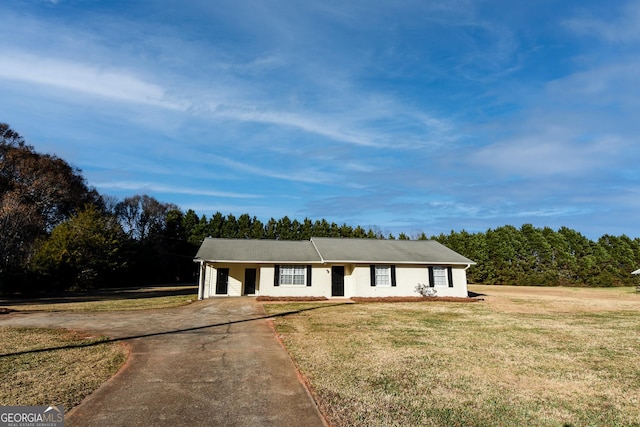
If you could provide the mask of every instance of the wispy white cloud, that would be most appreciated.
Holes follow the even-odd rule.
[[[183,110],[185,105],[168,98],[165,89],[155,84],[147,82],[131,73],[125,71],[49,57],[44,57],[21,53],[11,52],[5,52],[0,63],[0,79],[6,79],[73,91],[88,95],[119,101],[150,105],[173,110]]]
[[[569,125],[549,124],[539,120],[535,122],[538,127],[531,132],[532,124],[520,130],[520,134],[516,138],[506,139],[477,149],[470,157],[471,163],[501,174],[531,178],[539,178],[551,176],[591,176],[595,172],[608,169],[618,164],[625,151],[626,142],[616,135],[591,135]]]
[[[342,127],[333,120],[333,117],[313,117],[318,113],[310,112],[301,114],[283,111],[260,111],[256,109],[245,109],[230,107],[225,107],[213,112],[217,117],[228,118],[241,121],[270,124],[290,127],[298,129],[308,133],[327,137],[335,141],[340,141],[362,146],[375,146],[379,145],[375,140],[365,134],[361,134],[356,131],[348,129]]]
[[[637,77],[640,73],[640,58],[635,54],[620,57],[615,61],[610,61],[605,64],[592,65],[588,68],[577,71],[565,77],[549,82],[546,89],[549,95],[562,102],[585,107],[593,106],[622,105],[629,107],[637,107],[640,103],[640,88],[637,84]]]
[[[595,15],[590,13],[583,13],[583,16],[571,18],[564,21],[564,25],[570,30],[578,34],[585,36],[595,36],[612,43],[634,43],[640,41],[640,1],[635,0],[625,3],[607,4],[607,10],[609,15],[615,15],[613,18],[610,16],[606,18],[599,15]],[[620,9],[611,6],[622,5]]]
[[[291,181],[304,183],[327,184],[334,181],[336,177],[320,170],[312,166],[308,166],[300,168],[292,168],[286,158],[281,162],[284,166],[282,169],[278,167],[260,167],[253,164],[240,162],[232,159],[216,156],[211,157],[215,164],[231,168],[237,171],[244,172],[259,176],[278,179],[279,180]]]
[[[589,213],[591,211],[588,209],[582,209],[570,207],[558,208],[551,207],[546,209],[524,210],[518,210],[512,213],[513,217],[518,218],[554,218],[556,219],[564,217],[585,214]],[[504,216],[504,213],[501,213],[501,216]]]
[[[181,187],[165,185],[157,183],[145,182],[119,181],[110,182],[106,181],[104,182],[96,182],[91,184],[102,190],[104,189],[113,190],[129,190],[140,193],[141,192],[155,192],[169,194],[183,194],[197,196],[232,198],[250,199],[264,197],[260,195],[244,193],[218,191],[187,187]]]

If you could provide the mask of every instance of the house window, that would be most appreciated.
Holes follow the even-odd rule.
[[[280,268],[280,278],[279,283],[282,285],[306,285],[306,267],[302,265],[282,265]]]
[[[442,267],[433,267],[433,283],[435,287],[446,287],[449,285],[448,282],[447,272],[446,268]]]
[[[375,282],[376,286],[391,286],[391,281],[390,266],[375,266]]]
[[[396,269],[395,265],[370,265],[371,282],[371,286],[380,286],[384,287],[387,286],[396,287]]]

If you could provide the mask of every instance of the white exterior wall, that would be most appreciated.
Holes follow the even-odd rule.
[[[217,268],[229,268],[228,291],[227,296],[243,296],[243,284],[247,267],[257,269],[256,286],[256,295],[273,296],[326,297],[331,299],[331,265],[312,265],[312,286],[300,285],[286,285],[274,286],[274,265],[242,264],[205,264],[203,284],[203,298],[222,296],[215,294],[217,274]],[[423,265],[396,265],[396,286],[370,286],[370,265],[344,265],[345,269],[344,285],[345,291],[344,298],[355,297],[419,296],[415,289],[418,284],[429,284],[428,266]],[[452,273],[454,287],[436,287],[437,296],[468,297],[466,270],[461,266],[453,266]]]
[[[241,296],[243,293],[243,283],[245,279],[245,272],[246,268],[253,268],[253,266],[247,265],[237,264],[233,264],[228,266],[229,270],[228,287],[228,296]]]
[[[363,297],[412,296],[420,295],[414,289],[419,284],[429,284],[428,267],[423,265],[396,265],[396,287],[370,286],[370,265],[366,265],[345,265],[345,298],[356,296]],[[331,265],[312,266],[312,286],[292,285],[286,285],[274,286],[274,266],[263,266],[260,275],[260,295],[275,296],[323,296],[331,299]],[[454,287],[436,287],[437,296],[467,297],[468,293],[465,267],[452,267],[452,274]]]
[[[440,291],[440,288],[438,288],[438,295],[443,296],[468,297],[468,289],[467,282],[466,269],[463,267],[456,268],[452,266],[452,272],[454,287],[449,289],[445,292],[445,290]]]
[[[429,278],[428,267],[424,265],[396,265],[396,286],[371,286],[370,269],[370,265],[355,265],[352,275],[353,291],[346,296],[371,297],[412,296],[419,296],[415,289],[418,284],[429,284]],[[463,267],[452,267],[452,275],[454,287],[436,287],[437,296],[467,297],[468,293],[466,277],[466,272]]]
[[[273,265],[266,265],[261,267],[260,272],[260,295],[278,297],[283,296],[306,297],[317,296],[331,297],[331,267],[324,265],[312,265],[312,286],[300,285],[284,285],[274,286],[274,277],[275,269]]]

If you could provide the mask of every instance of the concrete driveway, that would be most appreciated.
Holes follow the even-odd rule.
[[[225,298],[200,301],[180,308],[145,311],[97,313],[17,313],[0,316],[0,326],[34,326],[59,327],[102,334],[125,341],[131,348],[130,359],[123,369],[65,416],[65,426],[150,426],[326,426],[318,410],[299,378],[294,365],[276,337],[262,306],[252,298]]]

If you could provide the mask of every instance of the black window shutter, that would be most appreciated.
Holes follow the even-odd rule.
[[[429,287],[434,287],[434,280],[433,267],[428,267],[429,285]]]
[[[306,282],[306,286],[312,286],[312,278],[311,280],[312,274],[312,265],[307,265],[307,273]]]
[[[370,282],[371,286],[376,286],[375,281],[375,265],[370,265]]]
[[[448,281],[449,282],[448,285],[450,288],[455,286],[453,284],[452,267],[447,267]]]
[[[395,287],[396,285],[396,267],[397,266],[393,265],[391,267],[391,286]]]
[[[280,267],[279,265],[275,265],[274,268],[274,286],[279,286],[280,272]]]

